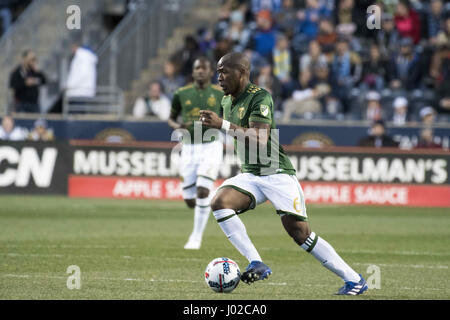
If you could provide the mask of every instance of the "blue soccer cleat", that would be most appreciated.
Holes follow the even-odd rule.
[[[259,280],[264,280],[268,278],[272,273],[271,269],[265,264],[263,262],[259,261],[252,261],[248,266],[243,274],[242,273],[241,280],[246,283],[249,284]]]
[[[345,282],[345,285],[341,288],[339,290],[336,294],[337,295],[359,295],[365,292],[368,288],[367,283],[366,285],[366,280],[360,274],[361,279],[358,283],[347,281],[349,282]]]

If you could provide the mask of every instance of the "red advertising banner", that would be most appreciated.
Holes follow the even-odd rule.
[[[350,205],[385,205],[439,207],[450,207],[450,188],[446,186],[417,185],[381,184],[347,183],[301,182],[307,203],[318,203]],[[69,175],[68,194],[71,197],[114,198],[141,199],[182,200],[181,180],[174,178],[139,178],[117,177],[84,176]],[[216,181],[216,186],[221,185],[222,181]]]

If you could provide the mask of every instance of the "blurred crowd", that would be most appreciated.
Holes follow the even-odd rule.
[[[391,0],[224,0],[220,9],[220,17],[213,29],[201,28],[195,35],[187,36],[183,48],[174,54],[164,66],[164,76],[159,80],[160,88],[155,89],[156,84],[152,83],[154,93],[158,90],[157,99],[170,100],[175,90],[182,85],[191,81],[191,68],[196,57],[204,55],[216,62],[226,53],[232,51],[244,52],[250,58],[252,66],[251,81],[270,91],[274,98],[277,120],[282,123],[295,119],[319,119],[387,121],[400,125],[413,121],[423,121],[423,115],[427,112],[433,112],[435,121],[448,122],[450,117],[450,2],[442,0],[421,1]],[[368,12],[368,6],[377,5],[380,11]],[[367,20],[374,21],[374,25],[369,29]]]
[[[39,119],[34,122],[34,126],[29,130],[26,128],[16,125],[15,120],[11,115],[3,116],[0,127],[0,141],[42,141],[46,142],[55,140],[53,129],[48,127],[47,121],[44,119]]]

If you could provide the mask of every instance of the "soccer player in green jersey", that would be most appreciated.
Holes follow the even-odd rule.
[[[182,144],[180,174],[182,179],[183,197],[188,207],[194,209],[194,228],[184,249],[196,250],[200,249],[204,230],[208,220],[211,209],[210,204],[214,182],[217,178],[219,167],[222,161],[223,151],[223,144],[219,141],[203,141],[203,132],[209,128],[201,127],[201,134],[196,140],[194,122],[199,120],[200,110],[208,110],[215,113],[220,113],[220,103],[223,97],[223,91],[217,86],[211,84],[212,72],[211,62],[204,58],[198,58],[193,64],[193,83],[177,90],[173,98],[170,118],[168,122],[169,126],[175,130],[180,129],[186,129],[189,135],[183,139]],[[181,123],[177,123],[177,119],[181,114]]]
[[[337,253],[329,243],[310,230],[308,222],[303,191],[296,177],[296,172],[283,149],[279,144],[273,117],[273,103],[271,95],[265,90],[249,83],[250,63],[247,57],[240,53],[230,53],[221,58],[218,64],[219,83],[226,96],[222,99],[223,119],[215,113],[206,110],[200,112],[200,119],[203,124],[216,129],[220,129],[244,143],[244,147],[237,148],[237,154],[242,163],[241,174],[225,181],[212,199],[211,205],[215,218],[230,241],[250,263],[240,278],[247,283],[266,279],[273,271],[264,263],[248,235],[245,227],[238,215],[244,211],[253,209],[259,204],[269,200],[275,208],[286,231],[300,247],[313,255],[325,267],[343,279],[345,283],[336,294],[355,295],[363,293],[368,288],[363,277],[354,271]],[[270,152],[270,162],[264,152],[258,152],[262,149]],[[251,153],[258,149],[256,156]],[[252,144],[258,146],[252,150]]]

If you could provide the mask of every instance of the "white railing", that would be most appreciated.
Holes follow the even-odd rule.
[[[114,87],[97,87],[95,97],[69,97],[64,94],[63,103],[63,117],[66,118],[73,114],[84,114],[88,113],[93,114],[105,114],[114,115],[121,119],[124,115],[124,97],[123,92],[120,88]]]

